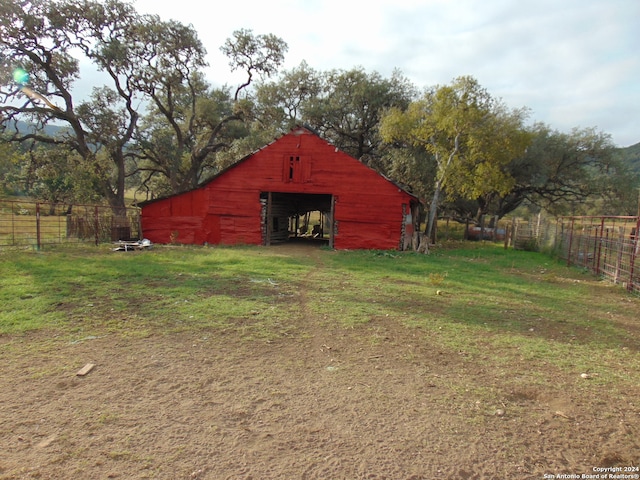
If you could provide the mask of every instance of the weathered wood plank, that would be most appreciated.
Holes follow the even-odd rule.
[[[88,363],[81,369],[75,374],[78,376],[85,376],[89,373],[94,369],[96,365],[92,363]]]

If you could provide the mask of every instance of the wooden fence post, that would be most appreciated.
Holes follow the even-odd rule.
[[[511,228],[510,224],[507,224],[505,228],[504,248],[504,249],[508,249],[509,244],[509,240],[511,233]]]
[[[557,253],[558,251],[558,238],[562,244],[563,224],[562,220],[561,218],[556,220],[555,231],[554,237],[553,240],[553,251]],[[560,234],[558,231],[560,228]]]
[[[40,211],[40,203],[36,203],[36,236],[37,250],[41,250],[41,232]]]
[[[573,238],[575,223],[575,219],[571,218],[570,230],[569,237],[569,242],[567,254],[567,265],[570,266],[571,264],[571,260],[572,246]]]
[[[99,244],[99,212],[97,204],[94,208],[94,220],[95,240],[95,245],[98,246]]]

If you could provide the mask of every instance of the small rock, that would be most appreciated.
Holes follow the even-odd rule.
[[[495,412],[495,416],[497,416],[501,417],[505,415],[505,411],[502,409],[497,409]]]

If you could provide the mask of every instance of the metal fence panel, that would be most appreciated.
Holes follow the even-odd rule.
[[[32,246],[39,249],[44,245],[68,243],[102,243],[123,240],[139,240],[141,236],[139,208],[114,208],[101,205],[64,205],[41,202],[0,201],[0,247],[11,247]]]
[[[629,292],[640,295],[640,235],[640,217],[630,216],[581,216],[577,217],[562,217],[554,221],[540,218],[531,221],[513,220],[510,230],[510,245],[517,249],[540,250],[551,250],[570,265],[582,267],[614,283],[623,285]]]
[[[640,217],[608,216],[600,217],[563,217],[558,220],[559,229],[562,233],[557,243],[557,250],[561,258],[565,259],[569,265],[575,265],[583,267],[617,284],[621,284],[629,291],[636,294],[640,294],[640,270],[637,263],[640,252],[640,244],[638,233],[640,226]]]

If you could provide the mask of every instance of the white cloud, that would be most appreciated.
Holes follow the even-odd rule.
[[[217,84],[237,82],[219,48],[234,31],[245,27],[257,34],[272,33],[284,39],[289,46],[285,68],[294,68],[303,60],[317,70],[348,69],[359,66],[388,76],[397,67],[419,87],[448,83],[459,75],[472,75],[493,95],[502,99],[513,108],[528,106],[532,111],[531,119],[564,131],[577,127],[596,127],[610,134],[618,145],[626,146],[640,141],[640,61],[636,50],[640,42],[640,2],[632,0],[459,0],[370,0],[364,3],[352,0],[314,0],[302,2],[291,0],[225,2],[208,9],[200,0],[139,0],[134,4],[140,13],[154,13],[165,19],[172,18],[194,26],[207,49],[210,66],[207,72],[210,81]]]

